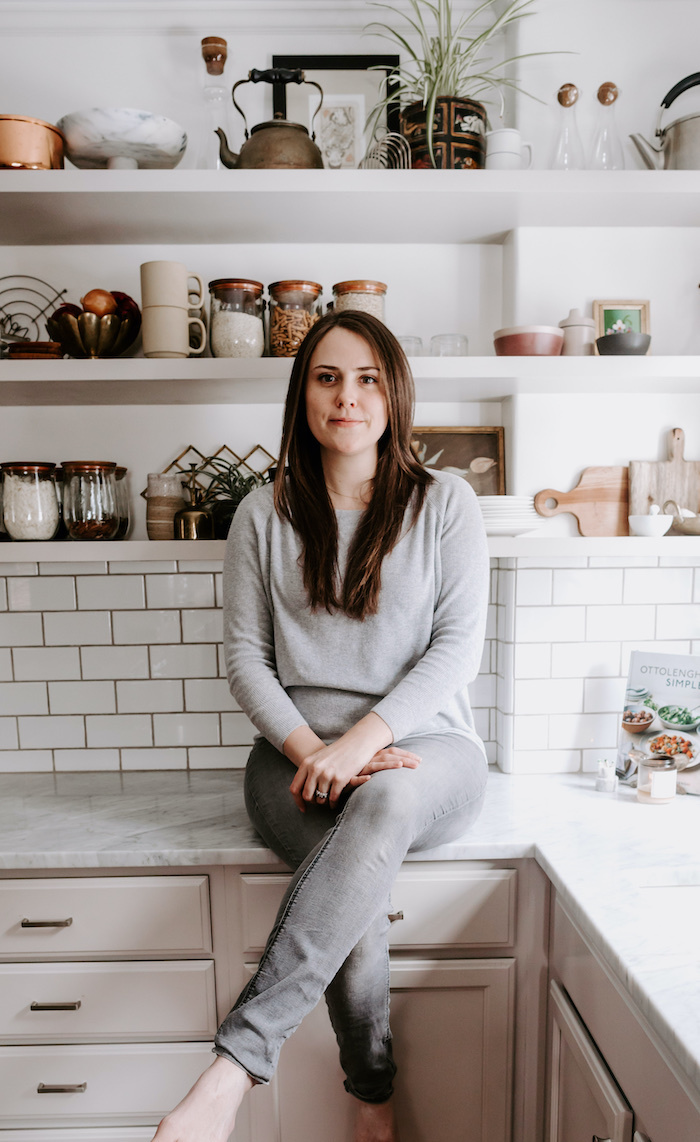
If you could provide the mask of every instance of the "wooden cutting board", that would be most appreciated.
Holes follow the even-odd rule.
[[[700,461],[689,461],[684,459],[684,448],[685,438],[683,428],[674,428],[668,434],[668,461],[631,461],[629,466],[630,476],[630,514],[648,514],[650,503],[657,503],[663,510],[663,504],[671,498],[681,507],[687,508],[697,513],[700,509]]]
[[[577,486],[567,493],[550,489],[541,490],[535,497],[534,506],[538,513],[544,516],[553,516],[562,512],[574,514],[581,536],[605,536],[628,535],[629,493],[628,468],[623,466],[602,467],[591,467],[584,469]],[[556,501],[548,507],[548,501]]]

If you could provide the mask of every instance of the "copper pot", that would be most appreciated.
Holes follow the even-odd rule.
[[[64,169],[64,137],[60,130],[51,124],[38,119],[11,115],[0,115],[0,169],[36,169],[41,170]]]

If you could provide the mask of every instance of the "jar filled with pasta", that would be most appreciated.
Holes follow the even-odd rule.
[[[287,280],[269,284],[269,332],[270,354],[275,357],[291,357],[295,356],[305,336],[321,315],[321,305],[319,299],[322,292],[322,286],[315,282],[300,280]]]
[[[384,323],[385,317],[385,298],[387,287],[385,283],[367,279],[342,281],[333,285],[334,306],[335,310],[359,310],[370,314]]]

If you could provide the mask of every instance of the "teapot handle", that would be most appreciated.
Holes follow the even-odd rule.
[[[700,84],[700,72],[696,72],[686,77],[673,86],[665,96],[661,103],[658,115],[656,130],[656,136],[662,135],[661,126],[661,119],[664,109],[668,109],[675,100],[683,93],[691,88]]]
[[[261,82],[267,82],[273,85],[273,89],[276,93],[277,89],[284,86],[288,83],[307,84],[316,88],[320,95],[319,103],[311,119],[311,139],[315,142],[315,133],[313,129],[314,121],[323,104],[323,91],[318,83],[306,79],[304,71],[300,68],[290,68],[275,67],[267,69],[252,69],[249,73],[248,78],[236,82],[232,90],[232,102],[244,120],[245,128],[245,139],[249,139],[249,134],[245,115],[235,99],[235,91],[239,86],[248,82],[256,83]],[[282,112],[275,112],[275,118],[282,117]]]

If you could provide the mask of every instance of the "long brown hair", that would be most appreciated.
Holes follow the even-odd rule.
[[[410,449],[414,396],[413,380],[404,352],[394,336],[383,323],[365,312],[349,310],[326,313],[309,331],[296,356],[287,393],[279,464],[275,478],[274,501],[279,516],[290,521],[301,540],[303,579],[312,609],[339,610],[358,620],[377,612],[383,558],[392,550],[400,536],[406,510],[411,500],[414,520],[422,508],[428,486],[434,480]],[[309,427],[306,414],[305,392],[309,363],[315,348],[331,329],[340,327],[360,336],[372,350],[379,365],[381,383],[386,400],[388,425],[378,444],[378,460],[369,503],[360,520],[348,554],[347,568],[342,585],[338,581],[338,523],[324,479],[320,447]]]

